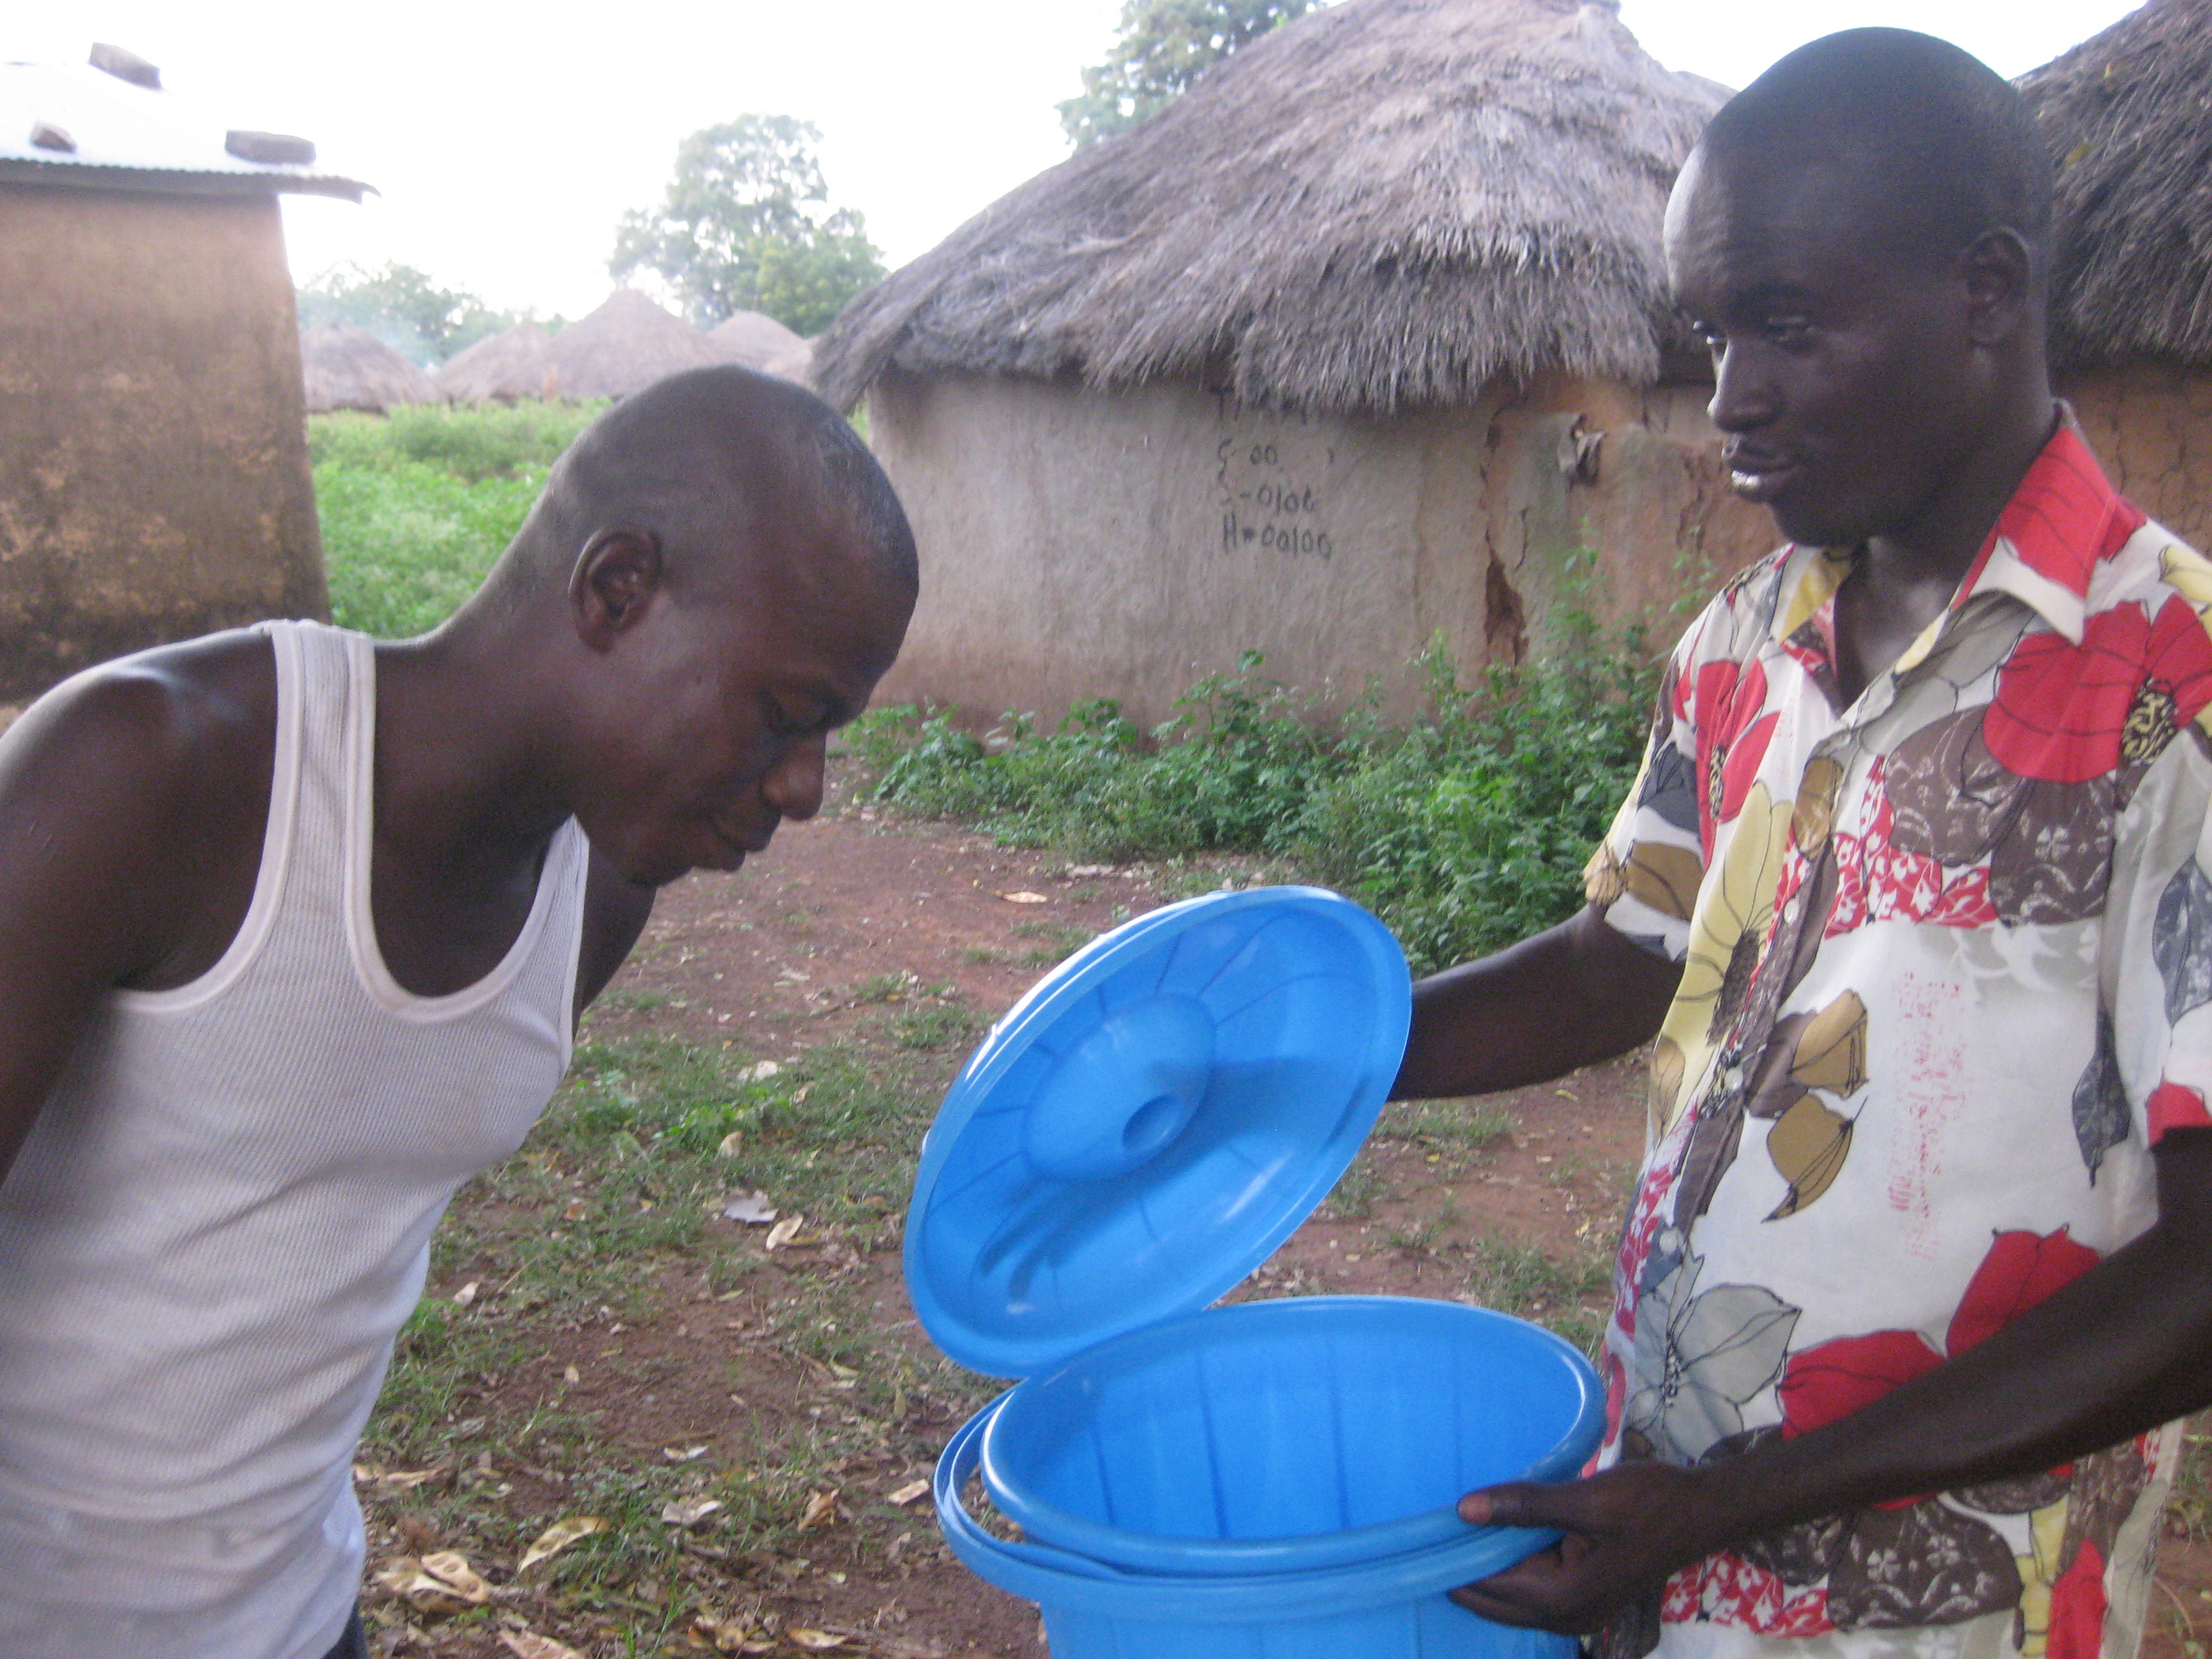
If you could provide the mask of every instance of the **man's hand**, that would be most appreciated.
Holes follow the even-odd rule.
[[[1509,1483],[1470,1493],[1458,1504],[1461,1517],[1471,1524],[1556,1528],[1567,1534],[1558,1544],[1484,1580],[1450,1592],[1453,1601],[1498,1624],[1583,1635],[1599,1628],[1619,1604],[1708,1553],[1717,1541],[1706,1525],[1696,1475],[1674,1466],[1641,1461],[1615,1467],[1588,1479],[1559,1485]]]

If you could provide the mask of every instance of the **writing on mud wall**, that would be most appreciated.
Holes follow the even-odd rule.
[[[1330,476],[1337,454],[1326,435],[1302,416],[1270,417],[1224,411],[1217,435],[1214,485],[1220,517],[1220,550],[1328,561],[1336,551],[1328,518]]]

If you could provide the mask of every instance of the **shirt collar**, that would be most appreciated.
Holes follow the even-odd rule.
[[[2021,482],[1951,603],[1954,611],[1981,592],[2003,592],[2024,602],[2056,631],[2077,646],[2082,641],[2089,586],[2096,565],[2113,556],[2146,520],[2144,514],[2112,489],[2074,422],[2071,410],[2062,404],[2060,423]]]
[[[2061,403],[2058,427],[2026,472],[1953,599],[1952,611],[1983,592],[2003,592],[2021,600],[2073,644],[2081,641],[2091,574],[2100,562],[2112,556],[2146,520],[2143,514],[2113,489],[2078,431],[2070,408]],[[1850,568],[1855,555],[1850,551],[1799,545],[1791,547],[1785,562],[1772,632],[1777,641],[1786,641],[1808,622],[1820,617]]]

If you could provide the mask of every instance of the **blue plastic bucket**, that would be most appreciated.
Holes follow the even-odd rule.
[[[1473,1534],[1453,1508],[1462,1492],[1504,1480],[1564,1480],[1584,1463],[1603,1431],[1602,1390],[1583,1356],[1548,1331],[1495,1312],[1440,1301],[1366,1296],[1249,1303],[1171,1319],[1091,1346],[1004,1395],[980,1447],[981,1472],[993,1503],[1034,1540],[1140,1573],[1219,1576],[1313,1571],[1468,1541]],[[1531,1532],[1490,1530],[1498,1568],[1547,1542]]]
[[[937,1468],[933,1492],[940,1529],[957,1558],[984,1581],[1038,1604],[1053,1659],[1574,1659],[1575,1638],[1502,1626],[1479,1619],[1450,1601],[1444,1592],[1495,1571],[1546,1542],[1547,1534],[1462,1528],[1463,1540],[1368,1563],[1304,1573],[1273,1573],[1210,1578],[1142,1574],[1040,1544],[1003,1540],[986,1532],[963,1508],[961,1492],[977,1468],[981,1443],[1004,1396],[969,1420],[946,1448]]]

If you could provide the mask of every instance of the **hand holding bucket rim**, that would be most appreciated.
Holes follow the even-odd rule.
[[[1662,1463],[1640,1462],[1614,1467],[1586,1479],[1559,1484],[1511,1482],[1477,1490],[1459,1500],[1458,1515],[1469,1525],[1555,1528],[1565,1534],[1559,1542],[1489,1577],[1449,1592],[1455,1603],[1493,1623],[1579,1635],[1592,1633],[1638,1588],[1658,1586],[1675,1569],[1707,1553],[1720,1541],[1706,1512],[1702,1485],[1692,1471]]]

